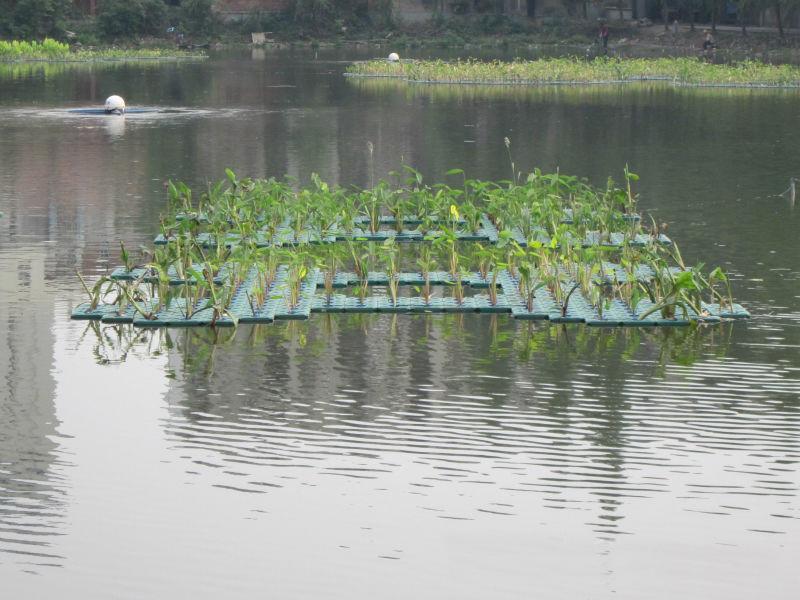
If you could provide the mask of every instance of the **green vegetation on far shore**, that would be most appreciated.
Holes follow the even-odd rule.
[[[756,61],[745,61],[728,64],[712,64],[696,58],[657,58],[653,59],[635,58],[623,59],[599,58],[592,60],[573,58],[545,58],[534,60],[515,60],[510,62],[465,60],[450,62],[440,60],[391,62],[378,60],[354,63],[347,71],[348,75],[366,77],[390,77],[421,83],[537,85],[563,83],[613,83],[639,81],[666,80],[685,85],[800,87],[800,67],[792,65],[774,65]]]
[[[0,62],[23,61],[79,61],[77,62],[100,60],[145,59],[188,58],[203,56],[201,53],[175,49],[146,48],[126,49],[115,48],[93,49],[82,48],[73,50],[68,44],[46,38],[42,42],[32,41],[6,41],[0,40]]]

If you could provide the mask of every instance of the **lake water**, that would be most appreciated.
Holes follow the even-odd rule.
[[[800,173],[800,94],[793,92],[676,89],[665,85],[600,88],[495,89],[404,87],[384,82],[351,82],[341,75],[348,61],[368,51],[260,52],[178,64],[0,68],[0,499],[0,589],[7,598],[473,598],[790,599],[800,594],[800,472],[800,209],[780,195]],[[751,321],[683,331],[591,330],[485,316],[337,316],[230,331],[142,331],[69,321],[69,312],[83,298],[75,270],[94,277],[118,264],[118,240],[135,249],[156,234],[170,177],[200,186],[223,177],[225,166],[249,176],[289,176],[306,183],[315,172],[331,183],[365,185],[408,163],[436,182],[455,166],[478,178],[509,178],[512,169],[502,138],[506,137],[517,169],[561,169],[601,184],[628,164],[640,177],[641,208],[668,225],[688,261],[722,265],[733,274],[737,299],[753,313]],[[71,114],[67,109],[97,106],[112,92],[159,112],[111,118]]]

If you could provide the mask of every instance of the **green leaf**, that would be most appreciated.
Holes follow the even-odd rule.
[[[713,281],[715,280],[724,282],[728,280],[727,276],[721,267],[716,267],[709,275],[709,279]]]
[[[676,290],[696,290],[697,288],[696,284],[694,280],[692,272],[688,271],[680,271],[675,277],[674,281],[674,285]]]
[[[201,272],[191,267],[187,269],[187,275],[197,283],[202,283],[205,279],[202,272]]]

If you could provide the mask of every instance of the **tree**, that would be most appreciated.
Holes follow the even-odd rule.
[[[780,37],[784,39],[785,33],[783,23],[784,16],[793,12],[797,8],[800,3],[798,0],[771,0],[771,6],[774,8],[776,21]]]
[[[124,37],[132,37],[143,35],[161,33],[164,23],[166,12],[165,4],[160,0],[106,0],[102,3],[98,18],[98,23],[101,33],[109,38]]]
[[[703,0],[682,0],[682,7],[685,9],[689,16],[690,22],[690,30],[695,32],[695,24],[697,13],[701,11],[704,3]]]
[[[746,23],[746,16],[751,4],[754,0],[734,0],[737,8],[737,19],[741,27],[742,35],[747,36]]]
[[[0,2],[0,32],[14,37],[26,39],[41,39],[45,37],[62,37],[64,29],[64,18],[70,6],[70,0],[5,0]]]
[[[216,24],[216,19],[212,10],[213,0],[184,0],[181,4],[181,13],[182,21],[187,32],[193,35],[208,35],[212,33]]]
[[[717,22],[719,11],[721,4],[722,0],[705,0],[711,17],[711,28],[713,33],[716,33],[717,29]]]
[[[295,0],[294,17],[296,21],[317,27],[321,26],[324,23],[333,15],[333,4],[332,0]]]
[[[374,5],[374,13],[375,17],[372,21],[377,21],[381,27],[390,27],[393,23],[393,0],[375,0]]]

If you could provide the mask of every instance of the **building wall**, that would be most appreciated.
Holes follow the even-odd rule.
[[[784,9],[782,12],[782,22],[784,28],[796,28],[800,27],[800,10],[795,9],[791,10]],[[770,7],[761,12],[757,24],[760,26],[777,27],[777,18],[774,9]]]
[[[280,12],[285,11],[292,7],[294,3],[293,0],[216,0],[215,5],[215,9],[222,14],[234,15],[243,14],[254,12]]]
[[[430,20],[434,11],[432,2],[424,2],[421,0],[394,0],[393,5],[393,12],[394,18],[406,23],[416,23]]]
[[[562,0],[534,0],[530,2],[526,0],[497,0],[484,3],[484,11],[490,12],[494,10],[508,15],[527,16],[538,18],[557,17],[567,17],[567,11]],[[439,0],[394,0],[394,17],[403,22],[412,23],[430,20],[434,13],[434,8]],[[595,18],[605,15],[610,21],[619,18],[619,12],[616,8],[617,1],[609,0],[605,4],[613,8],[603,9],[603,4],[588,3],[587,7],[588,17]],[[636,0],[618,0],[623,3],[625,19],[631,19],[635,12],[634,5]],[[452,14],[453,0],[445,0],[443,4],[445,14]],[[469,12],[475,12],[474,3],[469,1]]]
[[[436,5],[443,6],[445,14],[452,14],[455,2],[452,0],[446,0],[442,3],[438,0],[394,0],[393,5],[393,10],[395,18],[405,22],[420,22],[430,20],[434,13]],[[486,4],[491,8],[493,4],[499,12],[519,14],[526,14],[527,10],[527,0],[498,0]],[[473,3],[469,2],[471,8]]]

